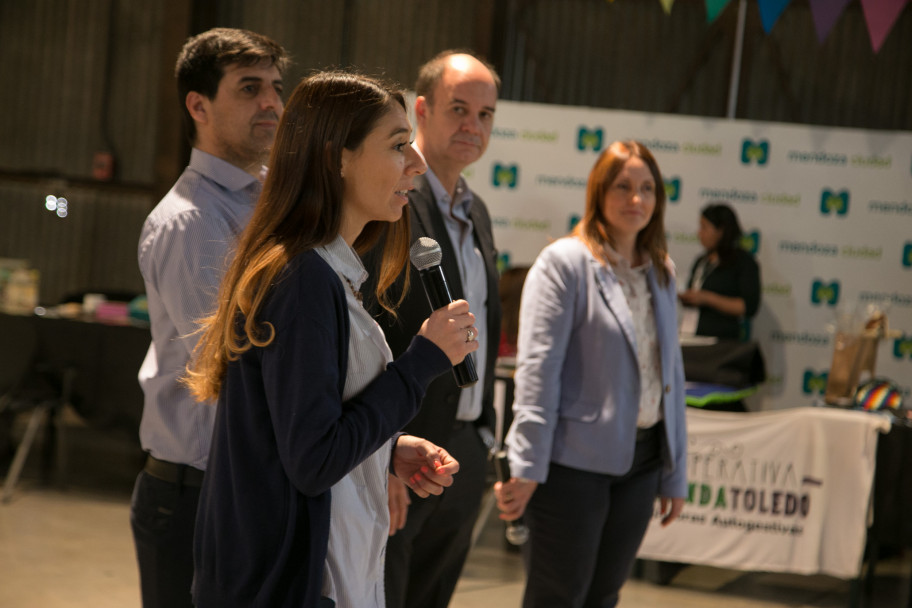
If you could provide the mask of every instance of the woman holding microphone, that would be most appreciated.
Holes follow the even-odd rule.
[[[218,400],[215,430],[196,523],[194,601],[197,607],[383,607],[383,557],[389,526],[386,478],[392,472],[420,496],[441,493],[459,466],[444,450],[422,439],[397,433],[417,411],[428,383],[476,349],[474,319],[465,301],[457,301],[432,313],[406,352],[394,361],[380,329],[362,306],[359,288],[368,275],[358,256],[387,233],[376,296],[390,309],[385,291],[407,265],[409,225],[405,208],[412,178],[425,170],[424,162],[409,143],[411,130],[401,94],[372,79],[331,71],[306,78],[291,95],[279,125],[264,188],[220,289],[218,310],[207,320],[187,382],[200,400]]]

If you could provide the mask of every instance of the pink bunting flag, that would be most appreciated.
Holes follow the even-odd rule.
[[[861,0],[863,10],[867,24],[873,50],[878,53],[886,37],[898,18],[906,4],[908,0]]]
[[[705,3],[707,15],[707,23],[712,23],[730,2],[732,0],[705,0]]]
[[[844,10],[850,0],[809,0],[812,15],[819,44],[822,44]]]
[[[791,0],[758,0],[758,6],[764,31],[768,34],[774,25]]]

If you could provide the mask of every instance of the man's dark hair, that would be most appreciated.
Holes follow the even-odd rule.
[[[499,95],[501,87],[501,80],[493,65],[470,50],[462,49],[449,49],[440,52],[420,67],[415,86],[416,95],[425,97],[429,104],[433,105],[433,94],[444,73],[447,66],[446,59],[453,55],[462,54],[468,55],[480,61],[489,71],[496,86]]]
[[[183,110],[185,129],[192,145],[196,137],[196,126],[185,104],[186,96],[192,91],[211,99],[215,97],[226,66],[235,65],[247,67],[266,62],[276,66],[280,74],[284,73],[290,62],[286,52],[281,46],[266,36],[246,30],[229,28],[214,28],[188,39],[178,56],[175,68],[180,106]]]

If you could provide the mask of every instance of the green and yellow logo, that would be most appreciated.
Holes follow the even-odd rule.
[[[825,283],[820,280],[816,279],[812,282],[811,291],[811,303],[815,305],[826,304],[830,306],[836,306],[839,300],[840,288],[840,284],[837,279],[829,283]]]
[[[511,256],[510,252],[506,251],[501,251],[498,256],[496,260],[496,264],[498,272],[502,274],[506,269],[510,268]]]
[[[824,394],[827,385],[828,377],[828,372],[817,373],[810,369],[806,369],[803,374],[802,387],[802,392],[807,395],[820,394]]]
[[[826,188],[822,190],[820,202],[820,210],[823,215],[827,215],[832,213],[839,216],[843,216],[847,215],[849,208],[850,195],[848,190],[844,189],[836,192]]]
[[[584,126],[580,126],[578,130],[577,147],[580,151],[584,151],[590,149],[594,152],[598,152],[602,149],[604,138],[604,132],[602,128],[598,127],[591,130]]]
[[[666,197],[669,202],[677,202],[680,200],[681,192],[681,178],[677,176],[664,180],[664,184]]]
[[[750,232],[743,234],[740,241],[741,248],[750,253],[755,255],[759,252],[761,236],[759,230],[754,230]]]
[[[492,173],[492,182],[495,187],[506,187],[512,189],[517,187],[519,179],[519,170],[518,165],[514,164],[507,165],[499,163],[494,163]]]
[[[912,242],[907,242],[904,246],[902,256],[902,265],[908,268],[912,268]]]
[[[893,353],[895,358],[899,359],[903,359],[907,357],[912,357],[912,336],[908,336],[905,334],[894,340]]]
[[[750,164],[755,163],[759,166],[766,166],[769,160],[769,155],[770,145],[768,141],[764,139],[755,141],[746,137],[742,142],[741,151],[741,160],[742,164]]]

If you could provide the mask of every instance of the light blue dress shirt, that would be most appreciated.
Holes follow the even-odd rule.
[[[261,181],[232,164],[194,148],[188,166],[172,188],[152,211],[144,223],[138,247],[139,267],[145,284],[151,325],[152,341],[138,375],[144,394],[144,405],[140,428],[140,439],[143,449],[156,458],[205,470],[207,463],[216,409],[213,404],[198,404],[180,381],[198,339],[197,321],[214,310],[218,288],[236,238],[248,221],[261,189]]]
[[[475,242],[473,235],[473,223],[469,214],[473,197],[464,179],[460,176],[456,189],[457,202],[451,205],[452,198],[429,167],[425,175],[434,195],[456,255],[465,298],[476,320],[478,348],[472,355],[475,359],[476,370],[486,370],[487,341],[492,338],[484,330],[487,317],[487,277],[483,258]],[[481,415],[484,382],[479,382],[461,390],[457,413],[457,420],[474,421]],[[498,335],[492,339],[499,339]]]

